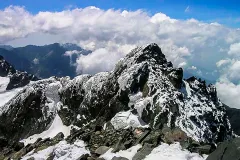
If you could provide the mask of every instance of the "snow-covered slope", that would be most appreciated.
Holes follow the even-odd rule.
[[[9,84],[10,80],[10,78],[8,77],[0,77],[0,93],[1,93],[5,92],[8,84]]]
[[[107,146],[113,148],[114,153],[120,150],[127,150],[139,144],[144,145],[146,142],[151,144],[151,149],[155,148],[147,158],[151,159],[160,153],[158,145],[161,149],[160,142],[170,143],[179,142],[183,147],[200,153],[210,152],[211,146],[232,136],[232,132],[226,114],[224,107],[218,98],[215,87],[211,85],[207,86],[205,82],[194,77],[183,80],[183,70],[180,68],[174,68],[171,62],[168,62],[161,50],[155,43],[150,45],[136,48],[117,63],[113,71],[99,73],[95,75],[80,75],[71,80],[69,77],[57,78],[53,77],[46,79],[30,83],[17,93],[9,102],[2,106],[2,112],[0,116],[0,127],[0,136],[6,137],[9,141],[10,146],[17,141],[21,140],[26,143],[35,141],[38,138],[45,138],[49,137],[53,139],[58,132],[64,132],[65,136],[70,135],[66,139],[68,143],[73,143],[77,140],[83,140],[88,144],[87,148],[92,152],[100,146]],[[182,151],[180,146],[172,145],[162,144],[162,146],[168,148],[167,153],[172,152],[174,147],[178,149],[182,159],[190,157],[203,158],[198,155],[192,154],[188,151]],[[40,144],[37,141],[33,148],[37,148]],[[202,145],[207,145],[207,149],[201,149]],[[27,153],[33,155],[36,153]]]
[[[186,150],[182,149],[181,145],[179,143],[175,143],[170,145],[165,143],[163,143],[152,150],[150,154],[145,157],[144,160],[203,160],[207,158],[207,154],[202,156],[196,153],[192,153]],[[127,150],[122,150],[116,153],[111,153],[112,149],[110,149],[104,154],[101,157],[107,160],[112,160],[114,156],[115,157],[122,157],[132,160],[134,156],[137,152],[142,146],[141,145],[137,145],[132,147]]]
[[[51,146],[43,150],[36,152],[33,151],[29,153],[22,158],[22,160],[28,160],[29,158],[33,158],[36,160],[43,160],[49,158],[49,154],[53,153],[53,160],[61,159],[62,160],[76,160],[80,157],[85,154],[90,154],[90,152],[85,148],[86,144],[85,145],[83,141],[77,141],[73,144],[67,144],[67,142],[66,141],[62,141],[57,144],[53,146]]]

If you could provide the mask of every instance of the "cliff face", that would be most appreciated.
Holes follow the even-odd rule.
[[[161,50],[155,43],[144,47],[139,47],[133,50],[117,63],[113,71],[109,72],[99,73],[95,75],[80,75],[71,80],[69,77],[44,79],[29,84],[16,93],[14,97],[0,107],[0,135],[6,139],[6,147],[13,145],[20,140],[26,143],[30,141],[28,137],[34,134],[39,134],[30,138],[42,137],[44,130],[51,130],[56,122],[60,122],[64,129],[56,128],[54,130],[59,132],[63,132],[67,142],[74,143],[79,139],[85,141],[88,145],[89,150],[93,151],[101,146],[113,147],[116,151],[130,148],[135,145],[148,143],[155,147],[162,142],[169,143],[180,142],[183,147],[198,152],[203,144],[209,146],[208,153],[212,149],[211,145],[224,140],[232,136],[231,128],[226,113],[225,108],[218,98],[215,87],[212,85],[207,86],[205,82],[192,77],[183,81],[183,70],[180,68],[174,68],[171,62],[168,62]],[[39,140],[40,144],[35,144],[34,149],[46,143]],[[7,155],[11,156],[15,153],[11,152]],[[55,135],[51,134],[52,139]]]

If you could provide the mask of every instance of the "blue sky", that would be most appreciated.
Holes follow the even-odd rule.
[[[232,27],[236,28],[240,28],[240,10],[239,8],[240,4],[240,0],[189,0],[123,0],[119,1],[113,0],[42,0],[38,1],[28,0],[0,0],[0,10],[11,5],[25,6],[26,10],[34,14],[40,11],[61,11],[61,10],[73,7],[83,8],[87,6],[94,6],[98,7],[102,9],[110,9],[108,8],[120,9],[133,10],[142,9],[146,11],[150,14],[153,14],[157,12],[162,12],[173,18],[180,19],[185,19],[194,18],[202,21],[209,22],[216,22]],[[188,11],[184,12],[188,6],[189,7]]]

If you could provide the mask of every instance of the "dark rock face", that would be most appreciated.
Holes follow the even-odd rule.
[[[230,141],[227,141],[220,144],[215,151],[208,156],[207,160],[239,160],[240,158],[240,139],[238,138],[236,138]]]
[[[11,75],[10,76],[10,81],[6,89],[9,90],[16,88],[25,86],[31,82],[29,81],[36,81],[39,79],[33,75],[29,74],[25,72],[21,72],[17,71],[15,74]]]
[[[4,60],[4,59],[0,54],[0,76],[2,77],[6,77],[8,75],[10,74],[8,73],[12,74],[16,73],[16,71],[13,66],[8,63],[8,62]]]
[[[240,115],[239,117],[240,113],[240,110],[235,108],[231,108],[225,105],[226,109],[226,112],[228,117],[231,124],[231,128],[232,128],[235,134],[240,135],[240,122],[239,124],[240,120]]]
[[[29,74],[25,72],[21,72],[14,69],[14,67],[10,64],[1,56],[0,57],[0,76],[3,77],[7,77],[7,75],[10,79],[10,81],[6,89],[6,90],[10,90],[14,88],[22,87],[28,84],[29,84],[30,81],[36,81],[39,79],[33,75]]]
[[[146,156],[150,154],[153,149],[153,146],[154,145],[145,143],[143,147],[136,153],[132,159],[133,160],[143,160]]]
[[[26,135],[30,135],[35,132],[37,126],[32,125],[36,123],[37,123],[37,119],[42,117],[41,110],[42,106],[40,105],[43,103],[41,98],[42,94],[41,90],[39,90],[35,93],[29,93],[31,94],[27,98],[22,101],[24,103],[13,104],[15,105],[10,105],[9,108],[11,111],[11,113],[7,112],[2,114],[0,118],[1,126],[0,124],[0,129],[4,135],[10,139],[15,140],[25,136]],[[44,122],[43,124],[40,125],[44,125]],[[26,106],[28,107],[23,107]]]
[[[14,159],[19,159],[28,153],[34,150],[36,152],[43,150],[58,143],[62,140],[63,140],[62,133],[60,133],[51,139],[50,138],[42,139],[38,139],[35,143],[31,144],[29,144],[25,146],[19,142],[20,143],[15,144],[13,148],[15,149],[15,151],[11,151],[11,148],[5,148],[4,150],[0,151],[0,159],[3,157],[1,157],[3,154],[3,156]],[[50,155],[49,158],[52,158],[50,157],[54,155]],[[84,158],[84,157],[85,156],[81,157]],[[87,156],[89,155],[84,155]]]
[[[180,89],[182,84],[183,75],[183,71],[182,68],[178,68],[180,69],[175,69],[170,71],[170,73],[168,73],[168,77],[169,79],[176,88]]]
[[[44,81],[39,81],[31,86],[31,88],[26,88],[21,91],[14,97],[12,101],[10,101],[4,106],[1,109],[2,112],[0,116],[0,135],[2,135],[8,139],[13,143],[36,133],[40,133],[45,130],[53,119],[54,113],[50,113],[47,104],[49,104],[46,89],[48,84],[52,84],[53,80],[42,80]],[[54,93],[54,89],[50,91]]]
[[[8,146],[8,139],[4,137],[0,137],[0,148],[2,149],[4,147]]]

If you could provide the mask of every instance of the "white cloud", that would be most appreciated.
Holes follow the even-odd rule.
[[[197,70],[197,67],[193,66],[192,66],[187,69],[193,70]]]
[[[240,81],[240,73],[239,75],[240,71],[240,60],[236,60],[238,61],[235,61],[230,65],[228,70],[227,73],[229,79],[235,81],[235,82]]]
[[[218,95],[222,101],[231,107],[238,108],[240,108],[240,97],[239,99],[240,91],[240,85],[237,85],[231,82],[226,79],[225,80],[221,80],[221,81],[216,83],[217,91]]]
[[[81,55],[77,60],[77,73],[79,73],[86,74],[84,73],[93,74],[103,71],[107,71],[112,70],[113,66],[115,66],[116,62],[125,55],[126,52],[130,50],[136,47],[136,46],[127,45],[120,47],[108,44],[111,46],[105,48],[101,48],[94,51],[88,55]]]
[[[221,60],[216,63],[217,67],[222,67],[223,65],[227,65],[225,64],[231,63],[231,59],[225,59]]]
[[[39,64],[39,59],[35,58],[33,61],[33,62],[35,65]]]
[[[80,56],[81,52],[82,51],[73,50],[71,51],[66,51],[64,55],[65,56],[69,56],[70,60],[70,65],[75,66],[77,65],[75,61],[74,63],[72,56],[75,55]]]
[[[66,51],[64,55],[67,56],[71,57],[72,56],[75,54],[78,55],[82,52],[81,51],[73,50],[69,51]]]
[[[229,48],[228,54],[233,55],[237,56],[236,55],[240,56],[240,43],[235,43],[230,45],[230,50]]]
[[[239,108],[240,110],[240,101],[238,97],[240,96],[240,60],[234,58],[232,59],[219,60],[221,61],[217,62],[217,66],[221,69],[221,73],[222,73],[219,79],[219,82],[216,83],[217,91],[218,89],[218,95],[219,97],[223,102],[231,107]]]
[[[235,85],[239,78],[237,74],[239,70],[240,29],[229,28],[217,23],[206,23],[193,19],[184,20],[174,19],[160,12],[150,16],[147,12],[141,10],[131,11],[113,10],[115,9],[104,10],[94,7],[68,9],[58,12],[40,12],[36,14],[32,14],[22,7],[15,6],[11,6],[0,11],[0,43],[19,45],[30,44],[34,43],[41,44],[55,42],[70,42],[79,44],[83,48],[92,50],[93,52],[86,56],[81,55],[77,60],[77,72],[90,73],[95,73],[99,71],[104,71],[111,70],[118,59],[122,57],[137,45],[143,45],[154,42],[160,45],[163,52],[169,61],[172,61],[175,66],[179,66],[189,68],[189,66],[193,66],[197,67],[196,72],[201,75],[212,75],[207,73],[217,73],[211,78],[225,77]],[[49,39],[44,38],[44,35],[48,35]],[[189,11],[190,7],[185,9]]]
[[[185,10],[186,14],[188,12],[190,12],[190,6],[187,6]]]
[[[183,67],[187,65],[187,63],[185,62],[183,62],[179,64],[178,67]]]

